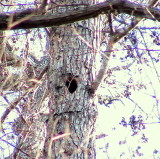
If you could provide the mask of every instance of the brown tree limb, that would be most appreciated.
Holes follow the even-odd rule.
[[[68,12],[59,14],[49,15],[37,15],[37,10],[35,13],[35,9],[31,9],[25,10],[21,12],[15,13],[9,14],[11,15],[4,14],[0,14],[0,30],[7,30],[8,28],[8,20],[12,15],[13,23],[17,22],[15,26],[14,24],[10,29],[24,29],[35,28],[46,27],[57,26],[70,23],[76,22],[78,21],[96,17],[101,14],[106,13],[114,13],[115,11],[120,14],[121,13],[125,13],[133,16],[155,20],[156,20],[160,21],[160,9],[156,8],[152,8],[147,6],[142,6],[138,4],[133,3],[126,0],[108,0],[105,2],[101,3],[87,7],[83,9],[75,10]]]
[[[98,88],[104,77],[106,73],[109,59],[112,51],[113,51],[114,44],[116,43],[126,35],[138,25],[144,18],[142,17],[137,16],[133,22],[133,24],[128,26],[128,28],[127,28],[121,33],[116,33],[113,35],[111,37],[108,42],[108,47],[106,51],[103,56],[104,56],[103,59],[101,66],[101,67],[94,82],[93,82],[91,87],[94,91],[95,92]],[[156,6],[158,2],[158,0],[152,0],[150,3],[148,8],[152,6]],[[127,6],[127,4],[132,4],[129,2],[128,1],[125,5],[125,3],[122,5]],[[136,7],[135,10],[137,9]],[[133,7],[133,4],[132,5]]]
[[[126,28],[123,32],[115,34],[114,36],[114,40],[112,40],[116,43],[117,42],[130,32],[132,30],[143,20],[145,19],[143,18],[138,16],[137,15],[132,23],[133,24],[127,27],[129,28]],[[158,0],[153,0],[149,3],[149,7],[154,6],[155,8],[156,4],[157,6]]]

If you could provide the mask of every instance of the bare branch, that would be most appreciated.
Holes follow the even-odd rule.
[[[143,20],[145,19],[142,17],[137,16],[136,18],[135,16],[134,22],[133,20],[132,25],[129,25],[127,29],[126,29],[121,33],[115,34],[114,36],[114,40],[112,40],[116,43],[117,42],[130,32],[135,28],[136,28],[137,25]],[[149,7],[154,6],[156,6],[158,2],[158,0],[154,0],[149,3]],[[150,17],[151,15],[153,19],[155,19],[152,15],[151,13]],[[145,9],[148,10],[148,8]],[[136,7],[135,10],[137,9]]]
[[[6,30],[8,27],[8,18],[13,15],[13,22],[17,21],[19,20],[21,21],[15,25],[14,24],[12,28],[9,29],[22,29],[35,28],[46,27],[57,26],[70,23],[76,22],[78,21],[96,17],[101,14],[108,13],[114,13],[115,11],[120,14],[120,13],[124,13],[141,18],[145,18],[160,21],[160,9],[154,8],[150,8],[147,6],[143,6],[124,0],[108,0],[105,2],[101,3],[87,7],[83,9],[75,10],[72,11],[59,14],[49,15],[37,15],[37,10],[33,9],[24,10],[24,11],[8,15],[6,14],[0,14],[0,30]],[[25,18],[24,20],[20,20],[22,18],[26,17]]]
[[[117,33],[111,36],[111,37],[108,43],[108,47],[106,52],[104,53],[103,62],[102,61],[101,67],[94,82],[92,84],[91,88],[95,91],[97,90],[106,73],[108,62],[112,51],[115,43],[116,43],[126,35],[138,25],[140,21],[141,22],[144,18],[141,16],[139,16],[139,13],[135,13],[135,12],[139,10],[140,12],[140,7],[141,9],[142,12],[144,9],[143,10],[144,6],[142,9],[141,7],[143,6],[140,6],[136,4],[130,2],[124,1],[123,1],[122,5],[124,6],[124,10],[125,10],[129,13],[129,11],[133,6],[134,10],[132,9],[132,13],[131,11],[130,14],[133,14],[133,11],[134,11],[134,14],[138,15],[135,19],[132,25],[129,25],[129,27],[125,29],[122,33]],[[158,2],[158,0],[154,0],[150,2],[149,7],[154,6],[156,6]],[[128,11],[126,10],[128,9],[126,8],[129,7],[128,10]],[[152,18],[153,16],[149,14]],[[149,10],[149,8],[146,9]]]

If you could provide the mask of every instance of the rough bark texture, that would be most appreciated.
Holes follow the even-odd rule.
[[[50,58],[49,70],[40,88],[35,85],[34,89],[37,89],[36,94],[30,93],[31,97],[23,107],[23,118],[20,119],[20,125],[16,124],[23,131],[17,132],[20,136],[17,148],[12,156],[14,158],[29,158],[54,159],[52,158],[60,159],[64,158],[75,159],[85,159],[87,158],[92,159],[96,158],[94,143],[94,135],[97,112],[97,107],[94,103],[94,97],[93,93],[90,89],[91,84],[94,80],[96,76],[96,58],[100,45],[99,39],[101,39],[100,34],[102,19],[97,18],[95,19],[91,19],[72,24],[49,29],[48,35],[49,33],[50,48],[49,50]],[[68,3],[70,7],[63,7],[55,8],[55,12],[63,12],[72,9],[71,4],[86,4],[79,7],[83,7],[87,5],[87,3],[93,4],[98,2],[77,0],[76,2],[70,0],[67,2],[63,2],[63,5]],[[67,88],[76,86],[72,83],[73,79],[77,87],[73,93]],[[68,76],[73,76],[70,81]],[[71,84],[65,84],[68,80]]]
[[[45,157],[50,158],[58,158],[56,159],[67,158],[73,159],[80,158],[88,158],[92,159],[96,157],[94,145],[94,137],[93,135],[95,123],[96,122],[97,110],[96,106],[91,98],[89,94],[88,87],[93,80],[93,69],[95,61],[94,47],[90,48],[87,44],[93,45],[95,41],[95,22],[94,18],[89,20],[84,21],[71,25],[64,26],[57,28],[53,28],[50,35],[51,41],[51,48],[50,53],[51,59],[50,68],[48,74],[48,78],[49,80],[48,85],[51,98],[50,112],[54,112],[49,115],[47,130],[47,136],[45,142]],[[79,78],[77,79],[78,86],[74,93],[70,93],[65,83],[67,80],[67,76],[68,72],[69,73]],[[70,135],[56,140],[52,140],[53,137],[59,135],[66,133],[70,133]],[[73,3],[70,0],[69,3]]]

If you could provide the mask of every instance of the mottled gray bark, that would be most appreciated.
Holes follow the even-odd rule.
[[[44,152],[45,157],[50,158],[57,158],[55,159],[68,158],[72,159],[81,158],[81,159],[88,158],[92,159],[96,158],[94,143],[94,130],[97,114],[97,110],[96,106],[93,101],[93,97],[90,93],[88,88],[93,80],[94,74],[93,68],[95,63],[95,59],[94,48],[98,48],[96,38],[98,35],[96,32],[96,20],[92,19],[84,21],[70,25],[62,26],[58,28],[52,28],[50,35],[51,46],[50,53],[51,60],[48,75],[48,87],[50,94],[50,111],[49,118],[47,122],[47,136],[45,141]],[[67,81],[67,77],[68,73],[72,74],[77,80],[78,86],[75,92],[70,93],[65,83]],[[53,137],[62,134],[69,135],[54,141]]]
[[[60,159],[64,158],[77,159],[75,158],[84,159],[88,158],[92,159],[96,158],[94,139],[95,124],[98,113],[96,104],[94,102],[94,92],[91,91],[91,85],[96,77],[96,56],[98,55],[100,48],[101,30],[103,19],[95,18],[97,19],[91,19],[68,25],[48,29],[48,32],[50,44],[50,49],[48,50],[50,57],[50,62],[47,74],[44,78],[44,81],[40,87],[35,87],[34,90],[37,89],[36,93],[30,94],[32,97],[28,102],[27,106],[23,108],[23,117],[20,122],[23,125],[19,125],[21,131],[17,133],[20,134],[19,142],[12,157],[15,158],[41,158],[54,159],[52,158]],[[74,79],[76,81],[77,87],[75,91],[70,93],[69,86]],[[61,7],[54,11],[65,11],[71,9],[71,7]],[[72,79],[67,88],[66,83],[68,79],[68,75],[72,75]],[[91,1],[87,2],[76,1],[77,4],[95,3]],[[66,4],[73,4],[73,2],[69,0]]]

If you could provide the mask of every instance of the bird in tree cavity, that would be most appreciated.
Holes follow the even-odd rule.
[[[77,76],[72,75],[74,74],[68,73],[66,77],[66,79],[65,84],[68,89],[68,90],[70,93],[74,93],[76,90],[78,86],[78,76]]]

